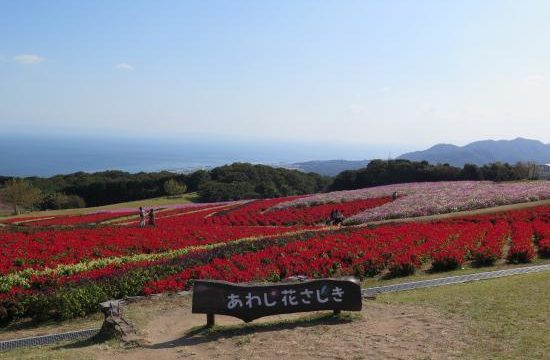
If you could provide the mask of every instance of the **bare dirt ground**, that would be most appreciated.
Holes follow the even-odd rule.
[[[205,315],[191,314],[189,298],[175,301],[152,300],[134,305],[135,309],[128,309],[127,315],[140,329],[145,340],[141,347],[126,349],[105,348],[93,353],[99,359],[159,360],[184,358],[197,359],[418,359],[444,359],[461,358],[465,345],[463,320],[450,319],[433,310],[416,306],[382,304],[375,301],[365,301],[362,313],[347,313],[335,318],[330,312],[312,314],[299,314],[271,317],[258,320],[246,326],[238,319],[216,316],[217,327],[209,331],[204,329]]]

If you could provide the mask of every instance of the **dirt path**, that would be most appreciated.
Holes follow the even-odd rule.
[[[253,325],[241,326],[241,321],[227,317],[216,317],[217,323],[224,326],[206,334],[200,327],[205,323],[205,315],[191,315],[188,300],[175,308],[169,305],[141,304],[142,309],[152,306],[158,308],[146,315],[152,319],[141,328],[146,342],[143,347],[126,350],[109,350],[96,353],[99,359],[112,360],[112,358],[134,360],[158,360],[184,358],[197,359],[310,359],[439,359],[460,358],[465,344],[461,340],[464,336],[462,321],[451,320],[432,310],[410,306],[388,305],[366,300],[362,313],[337,318],[331,317],[330,313],[286,315],[257,320]]]

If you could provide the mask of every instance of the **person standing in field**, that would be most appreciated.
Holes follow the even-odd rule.
[[[139,207],[139,212],[140,220],[139,227],[141,228],[145,227],[145,212],[143,208],[144,207]]]
[[[149,224],[150,226],[154,226],[156,225],[155,221],[155,217],[154,210],[152,207],[149,212]]]

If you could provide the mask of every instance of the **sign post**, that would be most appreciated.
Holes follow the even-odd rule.
[[[247,322],[266,316],[291,313],[327,310],[333,310],[336,315],[343,311],[360,311],[362,307],[361,289],[358,281],[352,278],[344,279],[326,279],[310,280],[293,283],[283,283],[259,285],[243,285],[223,281],[199,280],[195,281],[193,290],[192,313],[200,313],[207,314],[207,326],[213,326],[215,322],[215,314],[233,316]]]

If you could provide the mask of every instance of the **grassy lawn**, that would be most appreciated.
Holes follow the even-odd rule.
[[[380,295],[376,300],[393,304],[412,304],[436,308],[451,317],[463,320],[468,331],[469,359],[550,359],[550,318],[550,272],[543,272],[464,284]]]
[[[73,360],[95,360],[101,352],[111,351],[114,349],[122,349],[123,345],[115,340],[111,340],[106,342],[96,342],[92,340],[80,340],[82,341],[64,342],[60,342],[56,344],[40,347],[18,349],[4,352],[0,352],[0,359],[5,360]]]
[[[59,333],[86,329],[97,328],[101,327],[104,317],[102,313],[97,313],[81,318],[73,319],[65,321],[50,321],[38,324],[34,323],[29,319],[25,319],[0,328],[0,341],[3,341],[18,338],[47,335],[55,333]]]
[[[361,287],[374,287],[397,284],[417,281],[433,279],[454,276],[466,275],[475,273],[486,272],[524,267],[537,265],[550,264],[550,259],[535,258],[530,264],[509,264],[502,260],[493,266],[481,267],[475,267],[470,264],[465,264],[463,268],[451,271],[439,272],[431,272],[427,270],[418,271],[414,274],[409,276],[403,277],[389,278],[389,279],[381,277],[369,278],[361,282]]]
[[[198,196],[197,193],[190,193],[182,196],[174,198],[172,197],[162,197],[114,204],[96,207],[92,207],[75,209],[38,211],[15,216],[6,213],[3,218],[0,212],[0,220],[15,217],[26,217],[49,216],[65,215],[84,214],[105,210],[129,208],[137,208],[140,206],[148,207],[153,206],[160,206],[167,205],[182,204],[196,201]]]

